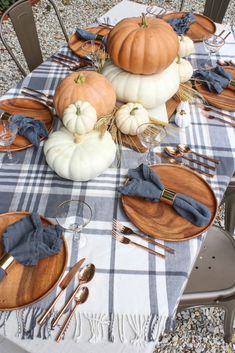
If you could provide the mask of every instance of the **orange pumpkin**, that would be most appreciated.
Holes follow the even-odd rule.
[[[177,55],[179,48],[179,43],[178,38],[172,27],[163,20],[152,17],[145,17],[143,14],[142,19],[138,17],[128,18],[121,21],[112,29],[108,36],[108,52],[115,65],[129,72],[136,74],[151,74],[160,72],[169,66],[173,62]]]
[[[60,82],[55,92],[53,101],[55,109],[59,117],[62,118],[64,111],[70,104],[74,103],[79,100],[84,101],[88,101],[96,110],[97,116],[103,116],[111,113],[115,106],[116,100],[116,95],[111,83],[102,75],[94,71],[80,71],[78,72],[74,72],[69,75]]]

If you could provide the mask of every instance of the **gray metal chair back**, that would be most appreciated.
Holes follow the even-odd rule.
[[[11,18],[12,24],[21,47],[28,67],[31,72],[34,69],[40,64],[42,63],[43,59],[33,14],[31,3],[29,0],[19,0],[7,9],[3,14],[0,20],[0,37],[5,47],[12,58],[23,75],[26,76],[27,74],[25,70],[18,60],[10,46],[8,44],[3,33],[3,18],[7,15]],[[58,19],[60,25],[66,40],[68,42],[68,37],[60,16],[55,4],[52,0],[46,0],[51,4],[54,9]]]
[[[222,23],[224,17],[229,4],[230,0],[206,0],[203,14],[208,17],[212,19],[214,21],[218,23]],[[181,0],[180,7],[180,11],[182,11],[184,6],[185,0]]]

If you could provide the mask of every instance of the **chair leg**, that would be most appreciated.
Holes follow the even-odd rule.
[[[224,338],[225,342],[230,343],[232,339],[233,333],[233,327],[235,316],[235,299],[227,302],[223,302],[223,305],[225,309],[224,328]]]
[[[225,229],[233,235],[234,234],[235,226],[235,216],[234,218],[235,210],[235,190],[232,190],[225,198]]]

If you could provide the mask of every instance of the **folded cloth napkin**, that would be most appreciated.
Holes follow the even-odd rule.
[[[191,12],[187,13],[180,18],[174,18],[167,21],[172,27],[176,32],[179,35],[181,35],[187,32],[189,28],[189,25],[195,22],[196,20],[196,18]]]
[[[28,117],[21,115],[14,115],[11,119],[18,127],[18,134],[23,136],[27,138],[35,147],[39,147],[40,141],[40,137],[44,138],[48,136],[48,131],[45,125],[42,121],[34,119],[35,118]]]
[[[231,73],[227,72],[226,72],[224,68],[220,66],[216,66],[215,68],[206,70],[205,69],[200,70],[200,69],[196,70],[193,75],[193,78],[197,79],[202,80],[201,83],[207,87],[210,92],[221,93],[229,84],[232,79]]]
[[[58,253],[63,242],[62,235],[62,228],[58,225],[43,225],[41,221],[40,216],[36,213],[32,213],[8,226],[2,237],[5,252],[13,256],[16,261],[26,266],[35,266],[39,260]],[[3,279],[6,273],[0,268],[0,281]]]
[[[164,186],[161,182],[159,176],[151,169],[146,165],[142,164],[135,169],[129,169],[128,174],[129,180],[126,185],[119,187],[118,191],[125,195],[141,197],[153,202],[159,202]],[[176,212],[189,221],[195,225],[200,227],[208,224],[211,218],[211,213],[209,209],[205,206],[199,202],[181,193],[177,193],[174,201],[172,206]]]
[[[107,42],[107,36],[105,36],[98,34],[93,33],[79,28],[77,28],[75,33],[78,39],[81,39],[87,41],[87,40],[91,40],[100,41],[106,46]]]

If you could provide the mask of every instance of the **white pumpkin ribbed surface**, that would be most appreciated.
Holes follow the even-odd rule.
[[[187,82],[192,77],[193,73],[193,68],[191,64],[188,60],[181,58],[180,61],[179,66],[179,70],[180,82],[183,83]]]
[[[75,142],[76,139],[74,135],[65,128],[61,128],[59,131],[53,132],[44,145],[44,152],[48,165],[60,176],[66,179],[77,181],[86,181],[94,178],[103,173],[115,159],[116,146],[109,132],[106,132],[101,139],[99,131],[92,131],[87,134],[79,136],[80,142],[78,143]]]
[[[64,110],[63,119],[62,118],[63,123],[67,129],[71,132],[76,133],[83,134],[87,133],[93,129],[95,124],[97,120],[97,116],[95,108],[88,102],[86,101],[78,101],[72,104],[71,104]]]
[[[187,36],[183,36],[183,35],[179,37],[179,53],[178,53],[180,57],[184,57],[188,56],[193,53],[195,52],[194,42]]]
[[[117,111],[116,116],[116,124],[119,129],[123,134],[136,135],[136,131],[139,126],[145,123],[149,123],[149,118],[147,110],[140,104],[138,103],[128,103],[124,105]]]
[[[141,75],[129,73],[116,66],[109,60],[105,65],[102,72],[105,77],[110,80],[116,93],[118,100],[126,103],[131,102],[137,102],[141,104],[146,108],[154,108],[164,103],[174,95],[179,90],[179,73],[177,64],[174,61],[168,68],[157,74],[149,75]]]

